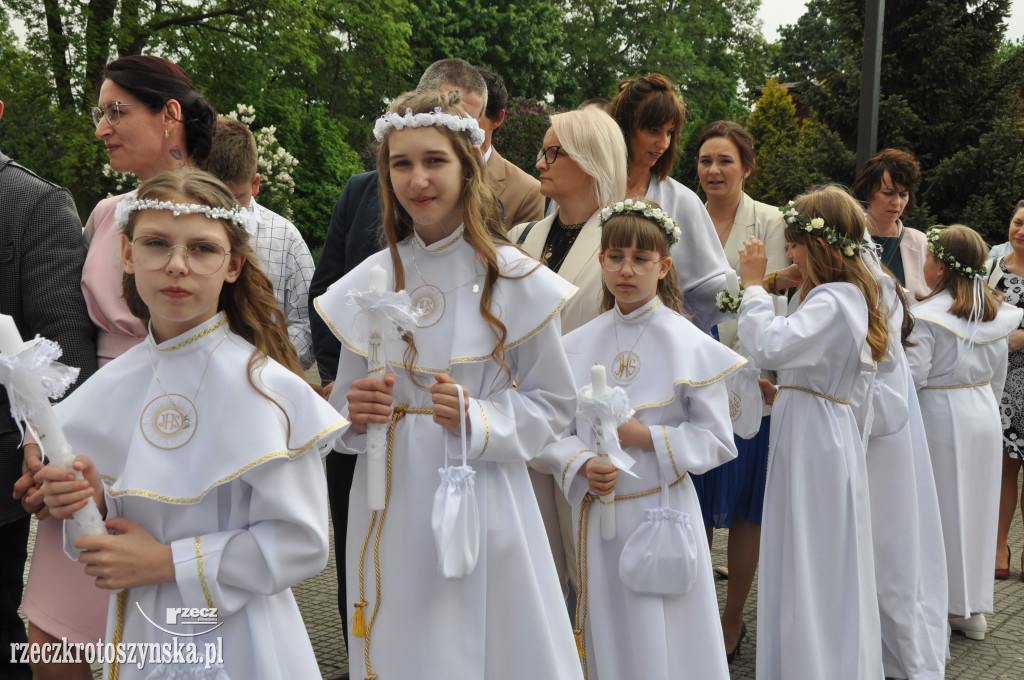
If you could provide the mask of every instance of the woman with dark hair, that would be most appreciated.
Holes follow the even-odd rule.
[[[1008,338],[1008,368],[1000,405],[1003,434],[1002,477],[996,546],[995,577],[998,581],[1010,578],[1012,552],[1008,544],[1009,531],[1018,505],[1018,481],[1024,460],[1024,330],[1018,329],[1011,332]],[[989,274],[988,283],[997,290],[1005,294],[1008,303],[1024,309],[1024,199],[1016,204],[1009,227],[1010,253],[986,262]],[[1021,568],[1021,579],[1024,580],[1024,546],[1018,552]],[[1024,494],[1020,500],[1021,511],[1024,515]]]
[[[621,127],[627,146],[627,197],[642,198],[659,204],[678,224],[682,233],[681,241],[672,248],[672,256],[677,266],[684,310],[701,330],[707,331],[723,317],[715,303],[715,296],[725,288],[728,263],[715,236],[713,225],[706,209],[695,193],[669,176],[678,152],[678,135],[685,121],[685,109],[677,86],[662,74],[650,74],[620,82],[618,93],[609,105],[608,112]]]
[[[714,528],[728,528],[728,589],[722,624],[728,661],[732,661],[746,632],[743,611],[758,563],[761,522],[767,467],[771,404],[774,398],[774,372],[762,371],[760,382],[765,401],[759,432],[749,439],[735,438],[739,456],[701,476],[700,485],[703,515],[710,545]],[[739,251],[746,240],[754,236],[764,243],[769,272],[788,267],[783,220],[778,208],[752,200],[744,191],[744,182],[757,172],[756,158],[750,133],[733,121],[721,120],[708,125],[699,136],[697,170],[701,186],[707,196],[706,206],[729,264],[738,273]],[[720,342],[740,352],[735,320],[719,322],[717,328]]]
[[[131,55],[107,64],[98,92],[98,105],[91,110],[96,137],[104,143],[114,171],[134,174],[141,183],[165,171],[194,166],[209,153],[216,125],[216,112],[197,90],[185,72],[176,64],[157,56]],[[29,620],[29,642],[34,643],[94,643],[104,635],[108,593],[93,585],[93,579],[63,554],[61,522],[50,519],[40,522],[22,607]],[[115,208],[127,194],[101,199],[88,219],[84,232],[88,249],[82,275],[82,287],[90,315],[97,328],[97,356],[100,367],[142,341],[148,333],[145,324],[131,313],[122,296],[121,231],[115,224]],[[90,680],[93,675],[87,662],[75,664],[32,664],[35,679]]]
[[[872,238],[881,248],[881,261],[911,294],[906,297],[911,305],[918,301],[917,294],[927,295],[930,291],[924,280],[924,264],[928,250],[926,237],[919,230],[905,228],[900,219],[903,213],[911,213],[916,206],[916,194],[921,178],[920,167],[911,153],[895,149],[885,149],[869,159],[851,187],[851,192],[865,207],[869,232]]]

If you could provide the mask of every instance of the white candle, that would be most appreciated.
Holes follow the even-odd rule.
[[[12,356],[20,351],[23,346],[22,339],[12,316],[0,314],[0,353],[8,356]]]
[[[726,269],[726,289],[735,297],[739,295],[739,282],[738,277],[735,271],[731,269]]]
[[[74,457],[71,447],[63,433],[45,393],[45,389],[41,382],[26,385],[24,391],[28,392],[28,399],[31,403],[26,406],[32,411],[31,424],[38,443],[51,464],[70,471]],[[8,357],[16,355],[26,347],[12,317],[7,315],[0,314],[0,353]],[[107,533],[94,499],[90,498],[86,507],[74,513],[73,518],[82,535],[103,535]],[[82,474],[75,470],[75,476],[81,480]]]
[[[615,493],[613,492],[599,498],[600,506],[601,527],[602,539],[611,540],[616,537],[616,526],[614,505]],[[596,363],[591,370],[591,393],[594,398],[607,398],[611,393],[607,383],[607,376],[605,366]],[[605,446],[601,436],[601,422],[598,418],[595,423],[596,429],[596,453],[598,462],[606,465],[611,464],[610,458],[605,451]]]
[[[788,300],[786,296],[773,296],[773,299],[776,316],[788,316]]]
[[[367,427],[367,494],[368,506],[371,511],[385,509],[387,463],[386,458],[387,424],[369,423]],[[383,337],[387,321],[374,314],[368,314],[368,377],[383,379],[387,362],[384,354]],[[386,290],[387,272],[379,263],[371,268],[369,274],[370,291],[381,292]]]

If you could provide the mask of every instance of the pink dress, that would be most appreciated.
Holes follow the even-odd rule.
[[[95,587],[93,578],[85,574],[83,565],[70,561],[63,552],[61,522],[50,518],[39,523],[31,565],[22,603],[23,610],[32,624],[56,638],[66,637],[69,642],[94,643],[104,637],[110,591]],[[85,226],[85,237],[88,249],[82,276],[82,288],[91,318],[98,328],[97,343],[98,362],[101,367],[144,339],[147,333],[146,326],[130,312],[122,297],[121,233],[114,220],[114,209],[123,195],[104,199],[97,204]]]

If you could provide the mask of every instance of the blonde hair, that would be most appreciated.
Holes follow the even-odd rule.
[[[464,237],[475,253],[484,270],[485,279],[480,298],[479,311],[492,330],[496,341],[491,357],[505,372],[511,383],[511,370],[502,357],[508,329],[490,309],[494,286],[499,278],[514,278],[501,275],[498,263],[496,245],[511,245],[501,220],[497,200],[488,182],[486,172],[479,155],[467,133],[454,132],[443,126],[435,126],[436,130],[449,137],[463,172],[459,205],[464,223]],[[411,236],[414,231],[413,220],[397,199],[390,176],[390,140],[392,132],[381,142],[377,163],[383,228],[394,269],[395,291],[405,288],[404,269],[397,247],[399,242]],[[445,113],[466,117],[459,91],[453,90],[448,92],[430,91],[407,92],[399,96],[388,109],[392,112],[430,113],[439,108]],[[419,385],[412,369],[417,353],[412,336],[408,335],[405,361],[410,378]]]
[[[637,249],[657,252],[663,258],[671,255],[668,236],[657,223],[637,212],[629,211],[616,214],[609,218],[602,228],[601,239],[601,253],[610,249],[633,247]],[[682,308],[683,295],[679,287],[677,271],[674,262],[670,267],[665,277],[659,280],[657,286],[657,294],[664,305],[684,316]],[[614,306],[615,297],[604,285],[601,311],[609,310]],[[646,201],[653,208],[661,208],[654,201]],[[653,269],[650,275],[654,275]]]
[[[550,124],[562,147],[575,162],[593,179],[593,196],[599,207],[623,199],[626,193],[627,179],[627,165],[626,144],[619,126],[607,113],[594,109],[586,109],[551,115]]]
[[[231,255],[245,257],[238,278],[233,282],[225,281],[219,295],[218,311],[224,311],[230,330],[255,346],[247,365],[248,380],[253,389],[280,409],[285,416],[287,427],[287,441],[290,436],[290,420],[283,407],[253,381],[253,375],[270,357],[305,380],[303,370],[289,336],[284,315],[276,300],[270,280],[254,261],[248,235],[243,227],[227,219],[217,219],[224,227]],[[230,190],[214,176],[201,170],[182,169],[162,173],[142,183],[137,192],[137,198],[192,203],[228,209],[235,208],[237,204]],[[134,275],[124,272],[123,277],[123,296],[131,312],[145,323],[150,320],[150,312],[138,292]],[[146,210],[131,212],[123,231],[124,236],[132,240],[138,217]],[[322,394],[321,387],[307,382],[317,393]]]
[[[944,251],[963,265],[979,271],[985,265],[988,249],[982,237],[974,230],[964,225],[955,224],[943,228],[938,237],[939,243]],[[966,277],[947,264],[942,275],[931,292],[924,296],[918,295],[919,300],[927,299],[944,291],[948,291],[954,300],[948,312],[968,321],[974,308],[974,277]],[[995,319],[998,312],[998,308],[1005,295],[993,288],[984,280],[982,303],[984,307],[980,315],[980,321],[986,322]]]
[[[807,269],[801,292],[801,303],[814,287],[823,283],[846,282],[855,285],[863,294],[867,305],[868,317],[867,341],[875,361],[881,361],[886,355],[888,347],[888,322],[880,307],[882,296],[878,283],[862,261],[858,252],[850,256],[845,255],[840,248],[826,244],[798,224],[786,224],[786,241],[807,246]],[[837,185],[827,185],[804,193],[794,200],[796,210],[809,218],[820,217],[841,236],[860,243],[864,237],[866,222],[862,207],[845,189]]]

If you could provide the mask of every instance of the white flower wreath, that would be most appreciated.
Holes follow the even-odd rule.
[[[418,113],[414,114],[411,109],[407,107],[405,115],[400,115],[396,112],[388,112],[382,115],[375,123],[373,133],[376,140],[381,143],[392,129],[401,130],[407,127],[413,128],[437,126],[445,127],[454,132],[463,132],[468,133],[474,145],[482,145],[485,139],[484,133],[475,119],[468,117],[463,117],[442,112],[440,107],[435,107],[433,112]]]
[[[600,224],[601,228],[613,215],[629,212],[638,213],[656,223],[668,238],[670,247],[678,243],[681,239],[681,232],[676,221],[661,209],[641,201],[628,198],[622,201],[614,202],[604,207],[600,213]]]

